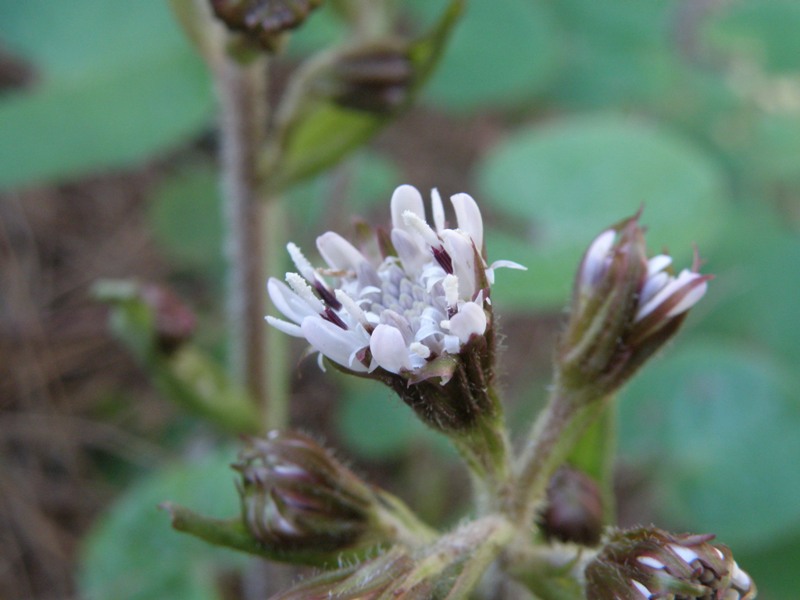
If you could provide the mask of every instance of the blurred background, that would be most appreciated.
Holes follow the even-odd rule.
[[[652,253],[668,246],[680,269],[690,263],[694,243],[715,279],[678,339],[621,393],[617,479],[622,524],[650,523],[678,531],[715,532],[756,580],[765,600],[795,600],[800,586],[800,315],[800,4],[794,0],[471,0],[436,73],[414,107],[333,170],[289,190],[289,237],[311,253],[315,236],[329,228],[350,235],[355,214],[373,223],[386,222],[391,191],[402,182],[448,194],[465,191],[478,199],[488,224],[488,258],[521,261],[528,272],[500,272],[492,298],[505,341],[501,362],[510,423],[524,431],[545,398],[552,348],[581,252],[600,230],[643,207]],[[0,3],[0,598],[127,598],[211,600],[242,595],[236,574],[247,569],[247,559],[174,533],[156,505],[167,498],[219,517],[236,514],[237,499],[229,466],[237,451],[237,440],[165,400],[107,328],[107,308],[92,298],[91,285],[101,277],[169,284],[198,313],[197,343],[223,362],[225,330],[222,319],[224,276],[216,155],[215,100],[209,76],[160,0],[30,0]],[[400,496],[432,523],[454,523],[465,513],[468,482],[449,445],[426,430],[381,386],[320,373],[314,361],[301,361],[302,343],[291,346],[292,423],[334,445],[358,471]],[[342,37],[347,30],[326,5],[299,30],[273,70],[271,95],[279,96],[287,76],[305,55]],[[399,0],[401,32],[423,31],[445,8],[440,0]]]

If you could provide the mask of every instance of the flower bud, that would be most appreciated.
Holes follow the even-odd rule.
[[[352,50],[338,58],[327,75],[322,77],[318,83],[319,90],[330,97],[337,105],[354,110],[378,114],[390,114],[402,107],[407,101],[414,79],[414,69],[406,48],[398,44],[373,44]]]
[[[554,539],[564,542],[571,542],[592,547],[599,543],[603,527],[603,508],[600,490],[595,482],[581,471],[566,466],[561,468],[552,476],[547,492],[547,502],[539,520],[540,527],[548,540]]]
[[[171,353],[192,337],[196,326],[196,318],[194,313],[187,304],[168,288],[155,284],[144,284],[138,289],[142,300],[153,313],[155,338],[159,350],[166,353]]]
[[[601,553],[585,568],[587,600],[703,599],[748,600],[756,597],[756,587],[751,578],[739,568],[728,547],[711,545],[712,535],[671,534],[652,527],[612,533]]]
[[[233,466],[243,475],[239,487],[243,519],[252,535],[266,545],[296,549],[306,548],[321,551],[350,548],[367,542],[376,517],[377,498],[372,489],[312,439],[300,433],[284,431],[271,431],[267,439],[250,439],[248,448],[241,452],[239,462]]]
[[[601,233],[590,246],[584,256],[576,277],[569,323],[559,345],[558,365],[562,382],[573,389],[591,386],[603,394],[613,391],[623,383],[677,331],[691,307],[699,301],[705,293],[710,276],[697,273],[698,259],[690,270],[684,270],[676,277],[669,271],[672,259],[663,253],[647,260],[643,230],[636,215]]]
[[[282,35],[286,31],[299,27],[305,20],[311,11],[320,6],[324,0],[210,0],[215,15],[227,25],[232,30],[241,32],[260,45],[263,49],[272,52],[278,49]]]

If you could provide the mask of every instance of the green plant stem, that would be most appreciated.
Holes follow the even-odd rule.
[[[505,571],[536,594],[542,600],[584,600],[583,572],[585,567],[594,557],[597,551],[569,545],[547,546],[533,546],[526,544],[523,549],[509,549],[504,556],[504,567]]]
[[[267,401],[265,367],[265,288],[263,278],[264,224],[264,206],[259,195],[260,183],[257,171],[257,158],[265,137],[267,110],[266,90],[267,80],[267,57],[259,56],[244,65],[223,52],[223,56],[213,63],[215,80],[220,104],[222,183],[224,202],[225,248],[228,266],[227,324],[230,342],[230,367],[233,378],[245,386],[258,404]]]
[[[605,399],[594,397],[585,390],[572,390],[563,386],[558,377],[547,405],[534,424],[525,447],[519,459],[512,512],[519,525],[527,528],[531,524],[539,506],[545,498],[546,490],[549,480],[553,473],[564,461],[588,425],[595,420],[606,405]]]

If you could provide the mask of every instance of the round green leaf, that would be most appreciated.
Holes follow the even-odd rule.
[[[246,557],[229,550],[211,546],[197,539],[171,529],[168,515],[157,509],[158,504],[170,500],[212,517],[225,518],[239,514],[238,499],[234,484],[234,475],[229,466],[235,455],[229,450],[205,457],[193,464],[168,467],[154,473],[130,488],[97,523],[85,541],[78,580],[82,597],[91,600],[113,599],[120,600],[217,600],[221,598],[214,585],[214,576],[218,569],[240,568],[246,563]]]
[[[529,247],[528,255],[520,260],[535,273],[560,274],[557,278],[547,276],[516,297],[521,300],[527,297],[527,306],[550,306],[562,304],[567,298],[577,264],[585,248],[604,229],[644,207],[642,221],[648,228],[648,241],[653,253],[669,247],[679,261],[689,259],[695,242],[702,248],[715,237],[724,208],[722,178],[716,165],[695,146],[671,132],[643,122],[608,115],[570,118],[545,126],[530,127],[510,137],[492,150],[478,170],[478,185],[484,202],[491,202],[508,231]]]
[[[424,96],[433,103],[454,110],[463,111],[492,106],[516,107],[543,89],[554,73],[558,56],[558,41],[555,24],[545,5],[535,0],[506,0],[500,4],[493,0],[471,0],[446,49],[441,64],[426,88]],[[424,17],[440,9],[440,3],[426,1],[413,3],[418,15]]]
[[[147,0],[132,3],[121,0],[78,0],[56,3],[45,0],[0,3],[0,21],[3,25],[3,36],[12,51],[29,61],[39,76],[30,88],[5,94],[0,100],[0,188],[81,175],[102,167],[119,167],[129,165],[184,141],[208,125],[214,105],[208,74],[201,60],[195,56],[172,19],[165,1]]]
[[[737,548],[757,548],[800,530],[800,477],[794,465],[800,464],[800,406],[789,396],[790,384],[784,373],[766,357],[726,342],[709,340],[686,345],[679,351],[654,364],[624,391],[621,406],[620,440],[624,456],[648,469],[656,489],[660,512],[667,527],[719,534],[721,540]]]

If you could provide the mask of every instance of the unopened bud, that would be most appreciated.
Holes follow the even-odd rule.
[[[266,439],[251,439],[248,448],[241,452],[239,462],[233,466],[243,475],[239,488],[242,506],[243,520],[254,537],[268,545],[295,549],[306,548],[323,551],[354,547],[367,536],[375,518],[377,499],[371,488],[312,439],[300,433],[284,431],[272,431]]]
[[[590,385],[603,393],[609,393],[621,385],[678,330],[689,310],[705,293],[710,276],[697,273],[698,262],[697,258],[691,270],[684,270],[676,277],[670,272],[672,258],[664,254],[647,259],[643,230],[636,215],[601,233],[592,243],[583,257],[576,279],[569,323],[560,343],[558,362],[562,381],[570,387],[578,388]]]
[[[328,87],[331,99],[340,106],[354,110],[380,114],[389,114],[401,108],[407,101],[414,78],[414,69],[405,47],[384,45],[380,46],[373,45],[366,47],[361,47],[338,58],[328,75],[319,83],[322,88]]]
[[[561,467],[552,477],[547,492],[547,503],[540,517],[540,527],[548,540],[555,539],[564,542],[570,542],[593,547],[599,543],[603,527],[603,510],[601,494],[597,484],[589,477],[583,473],[570,467]]]
[[[740,569],[727,547],[712,545],[713,535],[676,535],[651,527],[618,532],[611,535],[602,551],[586,568],[586,596],[588,600],[714,599],[727,600],[750,600],[756,597],[756,587],[750,576]]]
[[[249,38],[258,43],[264,49],[271,52],[278,48],[283,33],[300,26],[306,19],[311,11],[320,6],[324,0],[211,0],[211,4],[215,14],[221,20],[232,30],[242,32]]]
[[[153,314],[155,338],[157,346],[162,352],[169,353],[175,350],[192,337],[196,326],[196,318],[194,313],[185,302],[169,289],[163,286],[155,284],[142,284],[139,291],[143,302],[149,307]]]

